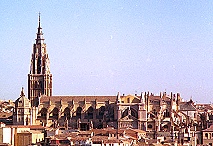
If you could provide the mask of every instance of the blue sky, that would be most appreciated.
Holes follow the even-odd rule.
[[[166,91],[168,94],[172,93],[180,93],[183,98],[187,100],[191,98],[195,101],[203,103],[209,103],[212,101],[213,89],[213,1],[170,0],[166,1],[160,0],[135,0],[130,1],[108,0],[100,1],[96,0],[54,1],[45,1],[41,0],[33,1],[7,1],[0,1],[0,33],[1,37],[0,42],[0,62],[1,66],[0,75],[0,99],[18,99],[22,85],[27,96],[27,75],[29,72],[32,47],[35,40],[38,23],[38,13],[41,12],[41,23],[50,60],[51,73],[53,74],[53,95],[116,95],[118,91],[122,94],[139,94],[142,92],[149,91],[155,94]]]

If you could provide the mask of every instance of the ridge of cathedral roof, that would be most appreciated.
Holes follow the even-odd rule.
[[[93,95],[89,96],[86,96],[78,95],[76,96],[41,96],[40,101],[41,102],[49,102],[47,101],[56,102],[61,100],[64,101],[71,101],[73,100],[75,102],[83,101],[84,99],[88,102],[97,100],[99,102],[106,102],[104,101],[116,102],[116,98],[118,97],[114,96],[108,96],[104,95],[100,96],[101,95],[91,96]]]
[[[170,97],[166,96],[162,96],[162,97],[159,95],[153,95],[149,96],[149,99],[154,100],[162,100],[163,99],[165,101],[170,101],[172,99]]]

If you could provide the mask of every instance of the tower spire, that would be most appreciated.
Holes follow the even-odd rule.
[[[51,96],[52,94],[52,75],[50,72],[50,63],[46,47],[46,45],[44,42],[42,30],[41,25],[41,16],[39,11],[38,22],[38,26],[36,36],[36,41],[33,45],[33,51],[31,61],[30,72],[28,75],[28,97],[31,101],[31,106],[38,106],[35,104],[38,97],[42,95]]]
[[[40,27],[40,15],[41,13],[39,11],[39,29]]]
[[[41,13],[39,11],[39,18],[38,22],[39,20],[38,25],[38,29],[36,41],[38,43],[43,43],[44,39],[43,40],[43,35],[41,25],[40,17]]]

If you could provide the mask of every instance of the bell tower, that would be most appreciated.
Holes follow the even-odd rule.
[[[50,64],[49,59],[46,48],[46,43],[45,45],[44,40],[41,26],[40,19],[40,12],[39,14],[39,21],[38,25],[37,36],[35,40],[35,44],[33,46],[33,51],[32,55],[30,68],[30,72],[28,75],[28,98],[29,98],[31,102],[31,106],[34,107],[38,106],[39,102],[38,103],[38,99],[41,95],[52,96],[52,75],[50,72]]]

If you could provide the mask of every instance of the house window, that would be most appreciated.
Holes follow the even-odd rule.
[[[205,138],[208,139],[208,135],[209,134],[205,133]]]

